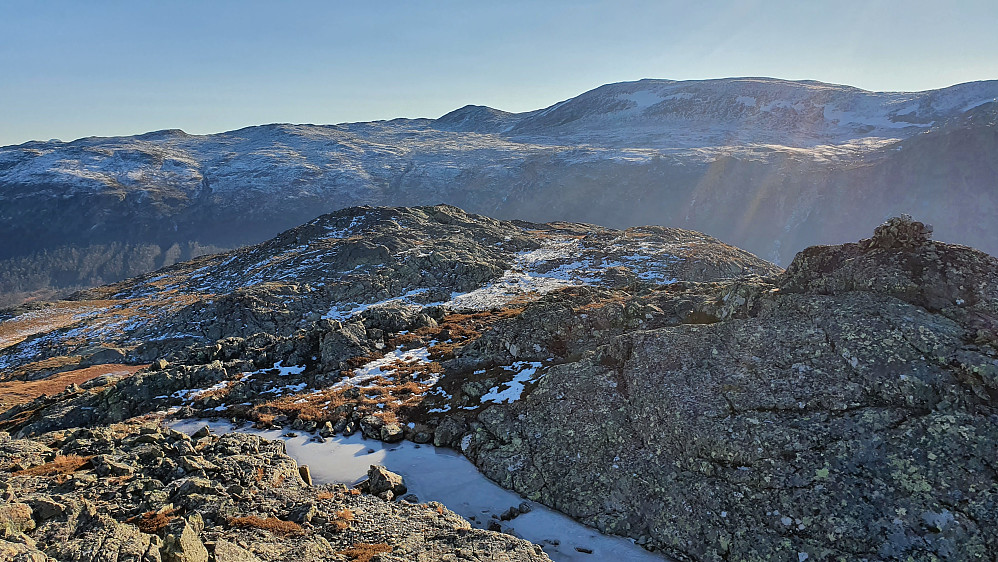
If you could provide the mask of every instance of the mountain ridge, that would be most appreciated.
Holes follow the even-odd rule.
[[[445,202],[494,216],[536,221],[571,220],[623,227],[645,224],[670,224],[710,233],[780,264],[808,245],[852,240],[868,225],[902,212],[913,212],[950,232],[953,240],[998,252],[998,235],[981,228],[998,204],[992,185],[998,176],[996,124],[998,81],[968,83],[937,91],[881,94],[842,86],[752,78],[708,81],[639,81],[602,86],[540,110],[515,114],[480,106],[465,106],[438,118],[323,125],[270,124],[209,135],[192,135],[170,129],[129,137],[87,138],[65,143],[32,142],[0,149],[0,238],[22,242],[4,246],[0,259],[10,272],[16,269],[13,259],[40,260],[45,252],[79,253],[104,260],[102,249],[114,244],[144,247],[143,252],[164,256],[173,246],[232,248],[261,241],[322,213],[354,205],[419,205]],[[13,303],[36,290],[91,286],[96,277],[65,281],[42,274],[3,280],[0,290]],[[105,267],[107,271],[133,271],[149,261],[137,260],[133,267]],[[960,187],[961,197],[948,194],[949,182]]]

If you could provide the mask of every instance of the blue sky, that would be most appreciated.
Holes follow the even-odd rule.
[[[170,127],[203,134],[270,122],[333,123],[404,117],[435,117],[471,102],[516,112],[544,107],[605,83],[644,78],[692,79],[743,76],[813,79],[875,90],[926,90],[974,80],[998,79],[998,3],[993,0],[947,2],[851,0],[627,1],[497,1],[402,0],[265,2],[259,1],[0,1],[0,145],[55,138],[133,134]]]

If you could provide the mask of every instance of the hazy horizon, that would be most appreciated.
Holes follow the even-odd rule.
[[[998,16],[998,4],[973,0],[945,7],[933,2],[797,2],[729,1],[693,6],[678,2],[600,2],[510,2],[502,5],[468,5],[456,2],[369,3],[359,7],[308,1],[285,6],[262,2],[173,3],[169,4],[111,2],[31,4],[0,2],[6,16],[0,23],[0,146],[56,138],[66,141],[92,136],[123,136],[165,129],[208,134],[268,123],[336,123],[439,116],[470,103],[517,113],[546,107],[604,84],[647,78],[685,80],[759,76],[842,84],[873,91],[921,91],[998,77],[998,36],[989,28]]]

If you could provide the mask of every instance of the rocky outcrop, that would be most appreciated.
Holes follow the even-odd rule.
[[[548,561],[540,548],[509,535],[471,528],[468,522],[438,504],[390,503],[370,495],[360,495],[342,485],[308,486],[300,479],[297,463],[283,453],[283,444],[243,434],[216,435],[200,431],[195,438],[148,422],[50,433],[31,440],[1,439],[0,466],[13,466],[10,450],[50,446],[48,462],[28,461],[22,469],[0,471],[0,486],[4,499],[0,506],[0,554],[6,560],[47,562],[51,560],[172,562],[245,561],[341,559],[354,551],[374,550],[385,561],[440,560],[460,554],[464,560]],[[101,474],[90,462],[101,456],[129,469],[125,475]]]
[[[98,379],[0,413],[0,426],[21,438],[76,426],[102,426],[154,411],[249,420],[263,426],[314,433],[317,441],[342,432],[390,442],[404,439],[459,449],[494,481],[591,524],[682,560],[875,560],[990,559],[998,555],[998,544],[989,529],[998,527],[998,477],[993,459],[998,445],[998,259],[969,248],[930,240],[931,228],[908,217],[893,218],[860,243],[808,248],[784,271],[696,232],[652,227],[616,231],[590,225],[501,223],[441,207],[415,210],[357,210],[330,215],[286,234],[260,254],[229,256],[216,264],[218,294],[247,267],[232,260],[297,263],[309,245],[307,265],[322,257],[350,269],[334,288],[283,293],[271,284],[272,301],[230,300],[247,306],[245,320],[275,309],[290,318],[319,303],[326,316],[268,333],[244,334],[177,349],[135,376]],[[201,532],[187,499],[239,507],[220,516],[272,518],[297,524],[326,517],[302,479],[307,475],[274,444],[200,432],[165,449],[141,434],[125,448],[100,428],[73,431],[59,453],[85,456],[83,472],[104,480],[154,478],[143,514],[171,503],[210,552],[212,542],[241,559],[237,537],[211,530],[225,525],[208,512]],[[41,438],[0,440],[0,470],[16,473],[52,461],[55,451]],[[39,526],[79,512],[69,497],[21,498]],[[179,556],[201,556],[180,522],[155,534]],[[305,502],[291,507],[278,498],[264,510],[235,492],[256,486]],[[165,281],[152,278],[95,292],[117,298],[139,298]],[[391,475],[373,469],[369,481],[385,499],[404,493]],[[177,267],[185,273],[162,294],[201,282],[205,262]],[[122,543],[123,552],[136,552],[145,546],[139,535]],[[118,524],[141,513],[128,502],[129,512],[109,515]],[[402,233],[395,221],[413,221],[420,228]],[[30,350],[50,332],[16,348]],[[401,271],[406,284],[384,284]],[[333,243],[321,236],[330,228],[338,233]],[[464,260],[485,261],[459,270]],[[321,300],[349,294],[347,302]]]
[[[993,460],[998,442],[998,412],[995,407],[998,354],[993,343],[996,259],[968,248],[927,241],[924,227],[907,219],[882,226],[871,241],[839,247],[814,247],[800,254],[782,278],[742,283],[740,307],[707,323],[689,323],[623,334],[575,360],[548,368],[531,393],[513,404],[492,406],[479,414],[464,450],[491,479],[607,531],[631,536],[648,545],[688,560],[855,559],[887,560],[988,559],[998,555],[998,542],[989,530],[998,525],[998,478]]]

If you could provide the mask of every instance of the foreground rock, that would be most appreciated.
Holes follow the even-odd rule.
[[[998,353],[994,347],[998,312],[998,260],[971,249],[928,241],[924,227],[906,219],[884,226],[871,241],[837,247],[818,247],[802,252],[779,280],[746,282],[726,287],[719,301],[737,304],[708,324],[688,324],[626,334],[574,361],[550,368],[533,392],[517,403],[493,407],[480,413],[465,451],[491,479],[607,531],[635,537],[686,560],[990,560],[998,556],[998,482],[994,460],[998,443]]]
[[[130,423],[101,428],[71,430],[47,434],[31,440],[16,440],[0,434],[0,482],[0,556],[4,560],[47,562],[51,560],[174,562],[312,560],[360,560],[377,553],[381,560],[439,560],[458,556],[467,560],[548,561],[539,547],[508,535],[471,528],[467,521],[438,504],[393,503],[340,486],[309,487],[301,480],[296,462],[283,453],[283,444],[237,433],[219,436],[204,432],[198,439],[152,424]],[[11,451],[45,447],[44,460],[15,458]]]

